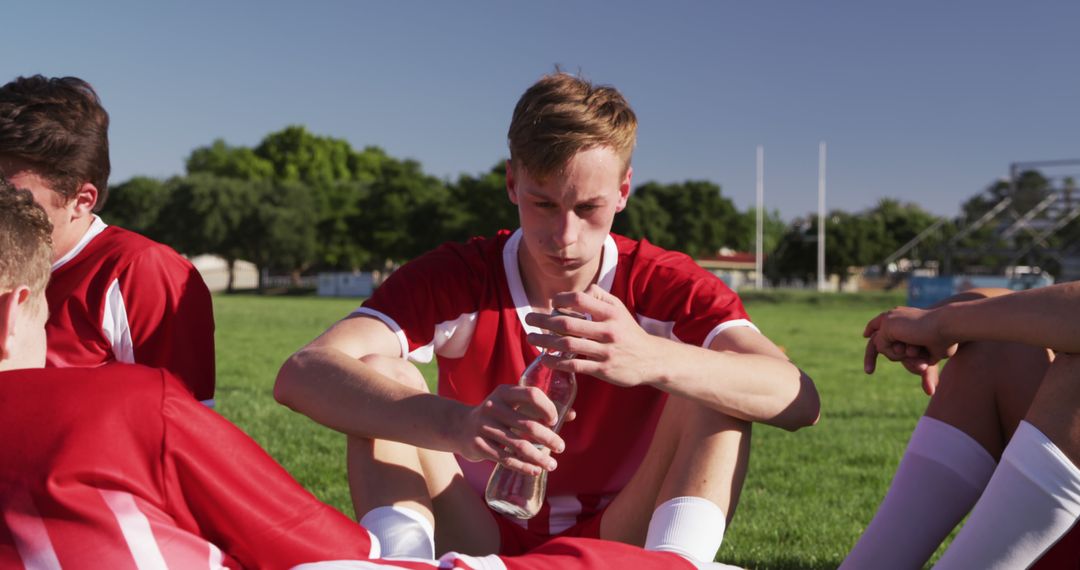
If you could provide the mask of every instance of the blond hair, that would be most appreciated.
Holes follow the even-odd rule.
[[[637,118],[627,101],[614,87],[594,84],[580,77],[558,71],[540,79],[521,96],[515,108],[508,133],[508,139],[512,168],[523,168],[532,176],[541,181],[564,168],[573,156],[582,151],[598,147],[611,147],[623,162],[623,175],[629,166],[636,139]]]
[[[16,190],[0,178],[0,291],[8,291],[23,285],[28,286],[34,295],[43,294],[50,274],[51,236],[52,227],[44,210],[34,202],[33,195],[27,190]]]

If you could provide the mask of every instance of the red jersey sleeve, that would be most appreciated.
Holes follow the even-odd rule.
[[[189,262],[167,247],[161,246],[142,251],[118,274],[117,281],[129,323],[134,362],[152,367],[167,369],[183,382],[197,399],[203,401],[213,400],[215,388],[215,361],[213,309],[210,293],[198,272]]]
[[[316,498],[304,489],[253,440],[221,416],[192,399],[179,384],[165,375],[166,381],[162,406],[165,436],[163,454],[163,484],[166,500],[177,517],[186,514],[202,535],[244,566],[252,568],[287,568],[301,563],[327,560],[368,558],[371,552],[369,533],[358,524]]]
[[[661,252],[644,270],[633,275],[631,287],[635,290],[635,303],[639,321],[650,333],[698,346],[708,347],[715,336],[728,328],[736,326],[749,326],[754,328],[739,297],[718,277],[702,268],[686,255],[662,250],[649,245],[645,246]]]
[[[392,274],[356,312],[381,319],[402,341],[403,357],[425,347],[433,342],[437,324],[452,321],[477,310],[478,290],[485,286],[485,278],[492,270],[475,251],[483,240],[476,240],[468,244],[448,243],[407,263]],[[425,354],[416,359],[426,361],[431,357]]]

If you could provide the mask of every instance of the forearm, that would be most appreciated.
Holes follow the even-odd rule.
[[[659,364],[653,385],[666,392],[690,399],[739,419],[764,423],[792,431],[816,423],[820,408],[819,399],[812,380],[788,360],[774,356],[711,350],[671,342],[665,349],[663,363]]]
[[[934,310],[942,336],[954,342],[985,340],[1017,342],[1047,348],[1066,353],[1080,353],[1080,283],[1067,283],[1058,285],[973,301],[954,303]]]
[[[308,347],[291,356],[279,371],[274,390],[277,401],[323,425],[350,435],[396,441],[428,449],[450,450],[448,433],[464,411],[464,405],[397,382],[381,374],[365,363],[332,348],[322,347]]]

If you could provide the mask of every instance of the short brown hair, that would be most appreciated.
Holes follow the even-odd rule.
[[[97,188],[99,195],[93,211],[100,211],[108,196],[108,178],[111,170],[108,139],[109,117],[93,87],[81,79],[74,77],[51,78],[36,75],[29,77],[19,77],[0,88],[0,157],[13,158],[30,164],[42,175],[65,202],[69,202],[83,183],[89,182]]]
[[[29,190],[17,190],[4,181],[0,179],[0,253],[0,291],[10,290],[21,285],[27,285],[35,295],[43,293],[50,274],[51,236],[52,227],[43,208],[36,203]]]
[[[610,147],[622,158],[624,171],[629,165],[636,138],[637,119],[627,101],[614,87],[594,84],[580,77],[558,71],[540,79],[523,94],[516,105],[508,133],[508,140],[511,156],[511,165],[523,167],[530,175],[542,180],[563,168],[576,153],[596,147]]]

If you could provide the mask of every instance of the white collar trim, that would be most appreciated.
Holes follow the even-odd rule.
[[[541,329],[527,324],[524,319],[532,310],[525,291],[521,277],[518,254],[522,237],[522,232],[519,228],[510,237],[504,245],[503,254],[504,269],[513,302],[521,325],[526,333],[542,333]],[[603,290],[610,293],[613,283],[618,261],[617,245],[610,233],[605,240],[603,248],[598,284]]]
[[[61,258],[52,264],[51,271],[55,271],[69,261],[78,255],[89,243],[93,239],[109,226],[100,217],[93,215],[94,220],[91,225],[76,245],[67,253]]]

